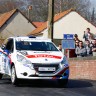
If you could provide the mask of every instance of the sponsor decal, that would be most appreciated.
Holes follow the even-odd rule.
[[[45,61],[48,61],[48,59],[45,59]]]
[[[34,55],[26,55],[26,57],[31,58],[38,58],[42,57],[51,58],[61,59],[63,57],[59,56],[52,55],[42,54],[38,54]]]

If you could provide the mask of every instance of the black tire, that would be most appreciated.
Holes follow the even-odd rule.
[[[58,83],[60,87],[67,87],[68,81],[68,79],[58,79]]]
[[[3,76],[4,75],[0,73],[0,78],[1,80]]]
[[[14,85],[18,85],[18,79],[16,75],[16,73],[15,66],[12,66],[11,73],[11,83]]]

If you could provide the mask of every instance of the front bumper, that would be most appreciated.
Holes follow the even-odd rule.
[[[16,72],[17,78],[22,79],[68,79],[69,75],[69,66],[61,66],[56,72],[52,73],[40,73],[34,69],[32,69],[27,66],[25,66],[21,64],[16,64],[15,69],[16,67]]]

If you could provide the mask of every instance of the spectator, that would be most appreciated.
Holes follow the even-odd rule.
[[[76,33],[74,36],[75,43],[77,41],[81,41],[78,39],[78,35]]]
[[[94,39],[93,46],[92,45],[92,50],[93,56],[96,56],[96,39]]]
[[[85,33],[85,30],[84,33],[83,38],[86,40],[84,41],[88,40],[91,41],[93,38],[93,36],[91,32],[90,33],[90,28],[87,28]]]
[[[77,57],[82,57],[86,56],[86,52],[87,52],[85,47],[84,49],[83,43],[81,40],[79,43],[79,48],[78,46],[75,50]]]
[[[75,47],[79,47],[79,41],[75,41]]]
[[[88,39],[85,43],[85,47],[87,52],[87,56],[91,56],[92,54],[92,47],[90,42],[89,41]]]
[[[96,39],[96,32],[94,35],[94,39]]]
[[[62,46],[63,45],[59,44],[59,50],[62,51]]]
[[[78,55],[79,46],[79,41],[75,41],[75,50],[76,58],[79,54]]]

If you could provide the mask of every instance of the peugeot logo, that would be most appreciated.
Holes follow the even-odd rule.
[[[45,59],[45,61],[48,61],[48,59]]]

